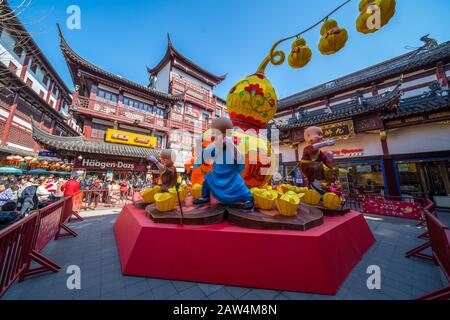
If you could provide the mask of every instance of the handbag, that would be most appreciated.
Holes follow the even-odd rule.
[[[16,211],[0,211],[0,225],[9,225],[17,220],[18,214]]]

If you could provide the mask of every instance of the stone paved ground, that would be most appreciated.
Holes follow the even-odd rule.
[[[331,296],[283,291],[257,289],[190,282],[126,276],[122,276],[113,230],[113,226],[120,209],[91,211],[84,213],[86,220],[82,222],[72,222],[71,226],[80,235],[76,238],[67,238],[50,242],[44,250],[44,254],[62,266],[61,271],[53,274],[49,273],[14,284],[2,299],[41,299],[50,300],[61,299],[65,300],[132,299],[166,299],[187,300],[208,299],[215,300],[224,299],[259,300],[302,299],[306,300],[327,299],[411,299],[444,286],[444,278],[439,268],[432,263],[420,260],[404,258],[404,252],[424,241],[415,237],[424,231],[417,228],[413,222],[401,219],[373,217],[365,217],[377,241],[350,274],[336,296]],[[368,290],[366,284],[367,277],[366,270],[368,265],[380,265],[382,275],[381,290]],[[66,271],[68,265],[79,265],[81,269],[81,290],[68,290],[66,284],[67,276]],[[450,213],[441,213],[440,217],[448,226],[450,221]]]

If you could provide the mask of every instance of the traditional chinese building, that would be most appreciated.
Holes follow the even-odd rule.
[[[337,145],[323,149],[333,151],[340,174],[340,179],[345,191],[356,190],[363,192],[390,195],[406,195],[432,198],[439,206],[450,207],[450,115],[448,79],[450,75],[450,42],[438,44],[432,39],[424,36],[425,45],[418,49],[392,59],[282,99],[275,120],[282,136],[281,161],[284,174],[299,175],[298,171],[293,169],[301,158],[304,145],[303,132],[305,127],[315,125],[323,128],[326,139],[337,139]]]
[[[152,137],[156,138],[155,149],[167,148],[184,148],[190,155],[193,142],[192,138],[194,133],[199,133],[206,130],[210,119],[216,116],[225,114],[225,101],[214,96],[212,92],[213,87],[222,81],[225,77],[218,77],[199,67],[175,50],[169,37],[167,53],[156,67],[148,70],[151,76],[151,82],[147,87],[108,72],[79,56],[68,44],[60,31],[60,45],[70,71],[76,90],[72,109],[72,113],[82,128],[85,139],[89,140],[102,141],[109,137],[111,132],[116,135],[129,136],[133,134],[139,134],[144,136],[144,140]],[[184,162],[180,161],[175,164],[180,168],[184,168]]]
[[[11,17],[7,19],[3,19],[0,23],[0,139],[0,161],[4,160],[5,156],[11,155],[34,156],[38,154],[39,146],[32,138],[32,118],[37,121],[40,129],[56,136],[79,136],[79,129],[74,122],[69,119],[69,106],[71,102],[71,92],[23,25],[13,13],[7,2],[3,2],[0,8],[0,15]]]
[[[164,56],[156,66],[152,68],[147,68],[150,75],[150,86],[160,91],[174,95],[185,93],[184,100],[177,103],[175,107],[171,109],[169,117],[171,132],[169,136],[169,141],[172,147],[178,148],[183,147],[190,151],[193,143],[193,137],[194,133],[199,133],[207,129],[210,119],[219,116],[226,116],[226,104],[224,100],[218,97],[213,94],[213,89],[225,79],[226,75],[218,76],[202,68],[181,54],[174,46],[169,35],[166,52]],[[182,132],[175,130],[177,129],[182,130]]]

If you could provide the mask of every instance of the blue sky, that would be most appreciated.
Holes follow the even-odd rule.
[[[175,47],[183,54],[202,67],[216,74],[228,73],[228,78],[215,89],[216,94],[225,98],[229,89],[241,78],[255,72],[258,66],[276,40],[297,33],[323,17],[344,0],[246,0],[144,0],[116,1],[100,0],[96,1],[80,0],[33,0],[32,4],[21,16],[22,21],[69,87],[73,88],[70,75],[59,47],[56,23],[61,23],[65,36],[72,48],[87,60],[113,73],[145,85],[149,82],[146,66],[155,66],[165,53],[169,31]],[[345,48],[333,56],[322,56],[317,50],[320,26],[304,35],[313,52],[313,59],[305,68],[297,70],[291,69],[286,62],[280,67],[269,66],[266,73],[276,88],[279,99],[407,52],[405,46],[416,47],[422,45],[418,38],[429,33],[441,43],[450,40],[448,17],[450,10],[450,0],[397,0],[397,12],[389,24],[373,35],[364,35],[357,32],[355,28],[359,0],[354,0],[332,17],[349,31],[349,39]],[[74,4],[81,8],[81,30],[70,30],[66,28],[67,7]],[[290,46],[288,41],[280,47],[288,54]],[[17,4],[18,0],[10,0],[11,5]]]

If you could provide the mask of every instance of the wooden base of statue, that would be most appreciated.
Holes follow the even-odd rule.
[[[143,201],[144,200],[138,200],[134,201],[134,206],[139,209],[145,209],[148,204]]]
[[[305,203],[305,207],[306,206],[319,209],[325,216],[340,216],[344,215],[349,212],[350,212],[350,209],[332,209],[325,207],[321,205],[315,205],[317,206],[310,205],[306,205]]]
[[[156,223],[161,223],[195,225],[206,225],[219,223],[226,220],[238,226],[255,229],[268,230],[293,230],[304,231],[323,224],[323,215],[322,211],[314,207],[299,205],[297,216],[289,217],[280,215],[276,209],[266,210],[255,208],[251,210],[244,210],[238,205],[230,205],[213,202],[211,204],[197,205],[193,205],[191,197],[187,197],[185,201],[182,205],[183,211],[183,218],[178,204],[174,210],[165,212],[159,211],[155,204],[147,205],[145,209],[146,216],[150,218]]]
[[[156,223],[182,224],[191,225],[206,225],[219,223],[224,220],[224,215],[226,211],[226,207],[220,204],[216,204],[197,206],[192,205],[188,207],[183,206],[183,218],[178,205],[174,210],[165,212],[159,211],[155,204],[150,204],[145,209],[147,217],[151,218]]]
[[[227,207],[228,217],[228,221],[238,226],[256,229],[269,230],[292,230],[305,231],[323,224],[323,214],[319,209],[312,207],[300,205],[295,216],[282,216],[276,209],[266,210],[256,208],[252,210],[245,210],[234,207]]]

